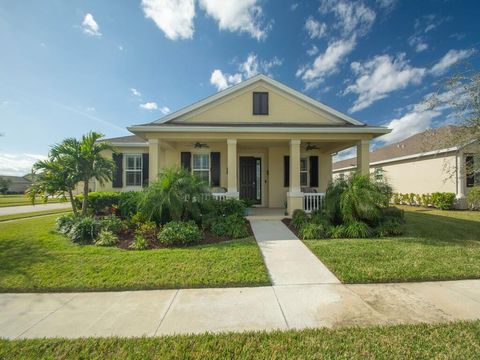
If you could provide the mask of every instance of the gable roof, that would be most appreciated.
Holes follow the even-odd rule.
[[[126,136],[111,138],[107,138],[99,140],[101,141],[106,141],[112,144],[112,145],[121,146],[146,146],[147,144],[148,143],[144,139],[139,136],[135,135],[130,135]]]
[[[409,137],[399,142],[384,146],[370,152],[370,164],[403,158],[416,155],[432,155],[435,153],[450,151],[456,151],[458,147],[453,146],[445,140],[462,131],[461,127],[449,125],[440,128],[427,130]],[[333,170],[337,170],[342,169],[356,167],[356,157],[346,159],[333,163]]]
[[[318,109],[334,116],[352,125],[360,126],[364,126],[365,124],[350,117],[298,91],[263,74],[259,74],[231,87],[217,93],[206,98],[165,116],[149,124],[142,124],[145,126],[160,125],[168,123],[182,116],[223,98],[233,93],[241,90],[253,84],[263,81],[273,87],[283,91],[292,96],[305,102]]]

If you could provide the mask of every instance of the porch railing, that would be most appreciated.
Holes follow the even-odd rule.
[[[308,213],[322,208],[324,204],[325,194],[326,193],[303,193],[303,210]]]
[[[227,199],[227,194],[225,193],[211,193],[212,198],[219,201],[223,201]]]

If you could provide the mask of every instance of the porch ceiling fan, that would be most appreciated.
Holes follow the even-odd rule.
[[[318,146],[310,143],[309,141],[306,146],[306,151],[315,150],[319,149],[318,148]]]
[[[197,149],[207,148],[209,147],[208,144],[204,143],[203,143],[198,142],[194,143],[194,148]]]

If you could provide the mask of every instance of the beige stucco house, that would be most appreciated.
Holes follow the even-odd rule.
[[[451,192],[456,194],[457,204],[460,208],[465,206],[465,197],[473,186],[480,186],[480,174],[473,171],[473,162],[480,149],[478,144],[469,141],[464,145],[451,146],[451,139],[459,138],[458,133],[463,129],[455,126],[446,126],[441,128],[429,130],[414,135],[399,142],[382,147],[370,153],[370,171],[378,180],[385,179],[392,185],[394,192],[422,194],[437,192]],[[351,158],[333,163],[334,178],[343,177],[356,170],[356,158]]]
[[[112,183],[102,186],[95,184],[96,190],[117,190],[121,191],[138,190],[149,181],[154,181],[165,167],[182,166],[210,183],[214,196],[250,199],[257,206],[273,208],[287,208],[290,214],[294,209],[315,207],[332,177],[332,154],[352,146],[357,146],[359,157],[359,170],[368,173],[369,157],[369,144],[372,139],[389,132],[387,128],[363,124],[287,86],[264,75],[258,75],[151,123],[131,126],[127,129],[135,135],[108,140],[116,147],[117,154],[112,155],[117,164],[117,173]]]

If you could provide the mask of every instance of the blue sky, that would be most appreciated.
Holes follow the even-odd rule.
[[[64,1],[60,0],[0,2],[0,133],[0,174],[24,174],[35,160],[47,154],[50,145],[70,136],[77,136],[90,130],[96,130],[110,137],[127,135],[126,126],[151,121],[258,73],[262,72],[361,121],[376,125],[388,125],[395,130],[375,146],[400,140],[414,133],[452,121],[448,109],[428,110],[422,100],[438,88],[438,83],[465,62],[479,69],[480,1],[429,0],[416,1],[386,0],[367,1],[207,0]]]

